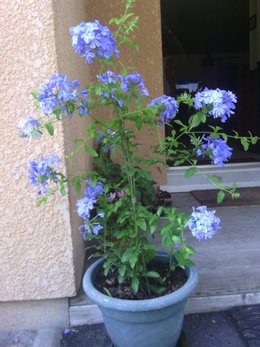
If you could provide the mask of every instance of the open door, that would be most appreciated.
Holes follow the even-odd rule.
[[[257,62],[256,45],[259,44],[257,38],[256,17],[258,11],[260,14],[260,4],[253,0],[220,0],[216,1],[202,0],[198,1],[188,0],[161,0],[161,13],[164,71],[164,94],[175,96],[184,91],[195,92],[199,88],[207,87],[211,89],[218,88],[233,91],[238,97],[236,112],[226,123],[219,124],[228,133],[235,129],[242,135],[247,135],[249,130],[255,135],[260,136],[260,66]],[[260,185],[260,146],[255,146],[244,152],[242,147],[237,142],[229,145],[233,148],[233,157],[224,168],[217,168],[208,162],[201,162],[202,170],[206,173],[221,175],[226,183],[237,182],[240,187]],[[205,179],[195,175],[189,181],[182,178],[185,167],[172,168],[173,163],[168,163],[167,185],[162,188],[171,191],[186,191],[203,188],[208,189],[213,187]],[[187,117],[188,110],[182,109],[181,117]],[[165,128],[168,134],[169,129]]]

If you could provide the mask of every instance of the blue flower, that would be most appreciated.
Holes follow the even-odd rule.
[[[194,106],[197,111],[202,108],[206,105],[210,105],[211,107],[209,114],[216,118],[221,118],[221,121],[224,122],[230,117],[230,115],[234,113],[235,105],[237,101],[236,95],[232,93],[233,92],[218,89],[212,90],[205,88],[205,90],[201,92],[197,92],[194,98]]]
[[[84,219],[86,219],[90,218],[90,213],[91,211],[94,207],[95,200],[91,200],[89,197],[85,197],[83,198],[78,200],[76,204],[77,208],[77,212],[80,217]]]
[[[164,119],[168,124],[172,118],[173,119],[178,111],[178,106],[177,102],[174,98],[169,96],[164,95],[162,96],[154,99],[146,106],[150,107],[153,106],[157,106],[160,114]]]
[[[106,98],[111,98],[117,102],[120,107],[122,107],[124,103],[123,100],[118,97],[118,91],[120,94],[120,84],[123,79],[124,78],[120,75],[116,74],[109,70],[107,71],[101,75],[97,75],[97,78],[103,83],[109,87],[105,88],[101,88],[100,96],[104,96]]]
[[[135,71],[136,72],[134,72],[123,77],[123,79],[121,85],[122,90],[126,92],[127,93],[129,92],[132,86],[138,86],[140,94],[145,96],[149,96],[149,92],[144,83],[144,81],[139,73]]]
[[[150,95],[147,89],[141,76],[138,72],[134,72],[130,74],[123,76],[117,74],[109,70],[101,75],[97,75],[97,78],[103,83],[110,88],[103,88],[99,94],[107,98],[111,98],[116,101],[121,108],[124,105],[124,101],[120,97],[124,93],[129,93],[134,87],[134,91],[138,91],[141,95],[146,96]]]
[[[97,195],[103,195],[104,186],[102,182],[96,182],[95,186],[92,183],[92,179],[86,179],[87,186],[85,192],[85,196],[81,199],[78,200],[76,204],[77,208],[77,212],[80,217],[84,219],[84,223],[79,229],[84,239],[86,238],[86,234],[93,234],[98,235],[99,231],[104,228],[102,226],[99,222],[92,222],[96,219],[105,217],[103,212],[99,212],[93,217],[93,213],[95,209],[95,204],[97,201]]]
[[[56,183],[58,182],[58,178],[57,174],[55,170],[57,164],[61,161],[59,157],[55,155],[51,155],[51,156],[44,158],[43,156],[39,162],[34,161],[30,161],[29,168],[29,180],[30,184],[37,186],[40,186],[41,188],[38,192],[39,195],[44,194],[42,195],[46,195],[48,191],[47,187],[48,183],[52,182]]]
[[[79,227],[79,230],[84,240],[86,240],[87,239],[86,234],[86,233],[88,234],[92,234],[91,229],[88,223],[88,219],[83,225]]]
[[[40,123],[39,120],[32,116],[29,116],[20,120],[17,126],[19,130],[19,135],[23,137],[28,137],[39,138],[41,135],[40,127]]]
[[[225,141],[221,139],[213,139],[209,136],[202,139],[205,143],[202,144],[200,149],[197,150],[197,156],[203,156],[208,153],[209,156],[212,162],[212,164],[218,165],[219,167],[223,167],[225,162],[231,157],[232,153],[232,148],[227,145],[226,141]]]
[[[92,229],[93,234],[98,235],[99,231],[103,229],[103,226],[99,223],[95,223],[93,226],[93,231]]]
[[[116,46],[116,41],[113,36],[109,28],[105,26],[102,26],[98,20],[93,21],[95,22],[82,22],[78,25],[69,29],[72,36],[72,44],[75,52],[78,54],[89,64],[93,63],[93,59],[96,57],[101,58],[109,58],[113,55],[118,56],[119,52]]]
[[[114,84],[118,82],[116,81],[122,81],[122,76],[117,74],[112,71],[109,70],[107,71],[101,75],[97,75],[97,77],[102,83],[109,84]]]
[[[204,240],[211,239],[216,232],[220,229],[220,219],[216,216],[215,215],[215,211],[208,211],[206,206],[200,206],[195,209],[193,206],[193,211],[189,220],[186,225],[190,230],[193,236],[199,240],[199,241]]]
[[[97,182],[96,185],[92,185],[92,181],[91,179],[87,179],[86,184],[87,182],[87,186],[84,194],[85,194],[86,197],[90,199],[95,203],[96,201],[97,195],[103,195],[103,192],[104,186],[102,182]]]
[[[92,225],[91,221],[87,220],[86,220],[83,225],[79,227],[80,232],[85,240],[87,239],[86,234],[92,235],[93,234],[97,236],[99,233],[99,231],[103,229],[103,226],[99,223],[93,223]]]
[[[94,209],[94,205],[97,201],[97,195],[102,195],[103,193],[103,187],[104,189],[103,183],[99,182],[97,182],[95,186],[92,185],[92,181],[91,179],[87,179],[86,184],[87,182],[87,186],[84,195],[86,196],[81,199],[78,200],[76,204],[77,208],[77,211],[78,215],[84,219],[86,219],[90,218],[90,211]]]
[[[40,105],[42,112],[48,115],[56,114],[61,115],[66,115],[71,117],[74,111],[78,110],[79,113],[83,115],[87,114],[88,110],[87,105],[87,96],[88,94],[86,90],[79,91],[78,89],[80,86],[79,82],[75,80],[71,82],[66,75],[60,75],[56,74],[51,76],[50,76],[49,80],[41,87],[37,98],[40,103]]]

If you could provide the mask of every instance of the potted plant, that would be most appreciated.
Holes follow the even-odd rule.
[[[121,18],[112,18],[109,23],[115,28],[114,33],[98,21],[82,23],[70,29],[73,48],[89,65],[95,61],[101,65],[96,82],[81,90],[78,81],[70,81],[66,75],[53,75],[33,96],[40,111],[40,117],[31,116],[21,120],[18,126],[21,136],[39,138],[45,129],[53,137],[55,123],[63,118],[88,117],[89,121],[85,138],[75,140],[76,151],[82,147],[87,154],[93,157],[93,170],[73,177],[66,177],[59,168],[63,163],[57,155],[51,155],[29,163],[29,182],[38,188],[38,204],[45,203],[58,186],[61,194],[66,194],[67,184],[72,184],[79,195],[84,184],[84,196],[77,201],[76,209],[83,222],[80,231],[85,240],[91,241],[91,256],[101,258],[88,268],[83,280],[85,292],[100,306],[107,330],[114,344],[119,347],[135,346],[174,346],[180,334],[186,300],[197,283],[197,273],[190,258],[196,251],[186,243],[185,233],[189,231],[200,241],[210,239],[220,228],[220,219],[205,206],[194,208],[189,217],[173,207],[156,206],[155,185],[150,172],[151,165],[158,168],[165,164],[165,157],[178,165],[189,163],[185,176],[190,177],[199,171],[197,164],[200,157],[207,157],[215,165],[222,166],[231,157],[232,149],[226,142],[230,138],[240,141],[245,150],[259,139],[255,136],[240,137],[236,131],[227,136],[220,126],[209,124],[207,130],[201,132],[199,125],[205,126],[214,118],[224,123],[234,112],[237,97],[230,91],[205,89],[193,95],[184,93],[176,98],[164,95],[151,100],[146,85],[139,73],[124,65],[119,58],[120,50],[124,44],[136,45],[130,36],[135,27],[138,19],[132,12],[133,0],[126,0],[124,13]],[[159,138],[151,149],[151,155],[141,156],[136,134],[146,127],[158,129],[166,124],[172,126],[171,136]],[[234,198],[238,196],[235,184],[230,187],[223,185],[220,177],[207,175],[207,179],[219,188],[217,199],[220,203],[228,193]],[[186,123],[177,117],[180,103],[194,111]],[[160,235],[160,241],[169,252],[158,254],[151,240],[156,233]],[[100,110],[108,109],[112,116],[105,119],[97,116]],[[162,214],[167,220],[158,231],[158,222]],[[186,147],[187,139],[191,146]]]

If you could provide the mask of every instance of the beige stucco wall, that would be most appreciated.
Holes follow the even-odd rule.
[[[28,161],[36,159],[41,155],[55,153],[64,158],[65,147],[67,149],[71,134],[82,128],[81,124],[73,125],[73,130],[67,131],[70,125],[66,123],[63,128],[61,123],[57,127],[55,140],[46,135],[40,140],[26,140],[18,137],[16,126],[19,119],[34,113],[32,98],[28,95],[33,88],[42,84],[51,73],[64,72],[72,78],[88,79],[88,69],[72,52],[68,31],[69,27],[84,19],[86,10],[85,0],[70,1],[4,0],[0,2],[1,23],[1,32],[0,36],[1,54],[0,78],[1,94],[0,161],[0,231],[1,235],[0,250],[0,301],[27,300],[74,296],[79,282],[83,259],[83,243],[78,233],[75,217],[70,217],[68,197],[52,197],[48,205],[37,208],[35,202],[36,190],[30,187],[27,180]],[[88,166],[87,159],[80,159],[81,166]],[[72,194],[70,194],[71,204],[71,212],[75,210]],[[67,170],[75,169],[75,162]]]
[[[18,137],[16,125],[20,118],[34,113],[33,101],[29,94],[31,90],[45,82],[49,75],[55,73],[67,73],[71,79],[79,79],[81,83],[90,81],[89,69],[82,59],[74,54],[70,42],[69,27],[85,20],[102,19],[105,24],[108,18],[119,14],[121,0],[106,1],[102,0],[43,0],[1,0],[0,5],[0,23],[1,27],[0,40],[1,47],[0,56],[1,119],[0,136],[0,231],[1,235],[0,250],[0,301],[13,301],[47,299],[67,297],[75,295],[80,281],[84,256],[84,245],[78,230],[80,222],[76,217],[75,210],[76,195],[70,189],[68,197],[53,196],[47,206],[35,207],[36,190],[29,186],[27,178],[28,161],[37,159],[41,155],[58,154],[65,159],[65,152],[69,153],[72,148],[71,138],[83,136],[87,120],[73,122],[67,120],[57,126],[55,140],[46,135],[40,140],[28,140]],[[145,79],[151,93],[152,97],[162,94],[162,70],[159,0],[137,0],[135,11],[140,16],[139,31],[136,38],[139,45],[139,51],[135,53],[126,51],[122,54],[127,62],[135,66]],[[67,173],[78,172],[90,166],[89,158],[83,156],[66,163]],[[148,128],[146,134],[141,134],[144,149],[154,140]],[[164,178],[157,176],[158,182]]]

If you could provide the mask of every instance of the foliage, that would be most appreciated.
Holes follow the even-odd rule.
[[[80,231],[85,240],[96,240],[95,256],[105,256],[104,270],[105,276],[110,271],[116,271],[119,284],[130,278],[132,290],[138,292],[141,278],[146,278],[147,291],[161,291],[163,281],[158,273],[147,269],[147,265],[156,253],[156,248],[150,242],[158,228],[158,222],[162,214],[168,218],[159,231],[162,245],[169,250],[169,271],[174,271],[177,265],[182,267],[192,265],[190,258],[195,251],[186,244],[185,230],[190,228],[191,234],[200,241],[211,238],[220,228],[220,221],[213,211],[208,211],[206,206],[194,208],[190,216],[186,216],[175,208],[160,207],[154,212],[154,185],[149,168],[154,165],[159,171],[166,155],[177,166],[186,162],[190,164],[184,176],[188,178],[199,172],[197,162],[200,157],[208,157],[214,165],[222,166],[232,156],[232,148],[227,145],[227,139],[239,140],[246,150],[259,139],[250,133],[248,137],[240,137],[236,131],[231,135],[225,134],[221,127],[209,125],[207,130],[202,132],[198,129],[201,124],[205,126],[210,118],[218,118],[223,123],[234,113],[236,97],[231,91],[205,89],[194,96],[184,93],[176,98],[164,95],[150,101],[148,90],[140,74],[122,63],[118,57],[124,44],[128,44],[134,48],[137,46],[130,36],[136,27],[138,19],[133,13],[132,9],[134,0],[126,0],[123,17],[110,19],[114,32],[96,20],[90,23],[81,23],[71,29],[73,49],[89,64],[95,62],[101,65],[96,82],[81,89],[78,81],[70,81],[66,75],[52,75],[39,91],[33,93],[36,107],[40,110],[40,117],[30,116],[21,120],[18,126],[21,136],[39,138],[45,129],[53,137],[55,133],[55,123],[66,117],[72,122],[75,116],[86,117],[88,121],[85,138],[75,139],[75,156],[81,148],[94,159],[94,171],[83,172],[73,177],[65,177],[57,168],[63,163],[54,155],[30,163],[29,173],[30,183],[38,187],[38,203],[46,202],[49,195],[54,193],[57,185],[63,195],[68,181],[80,195],[82,185],[86,186],[84,194],[77,202],[77,212],[83,221]],[[136,130],[141,131],[147,127],[153,127],[154,131],[171,121],[172,135],[157,141],[151,149],[153,155],[141,157],[139,151],[140,145],[136,137]],[[235,185],[228,187],[222,184],[220,177],[207,175],[207,179],[220,189],[217,198],[219,203],[224,199],[226,192],[234,198],[238,196]],[[186,123],[177,117],[180,104],[184,104],[195,111]],[[113,118],[99,119],[98,114],[107,108],[113,111]],[[149,281],[150,277],[158,279],[158,287],[150,286]],[[183,139],[189,139],[192,148],[186,148]],[[115,162],[115,156],[121,159]]]

